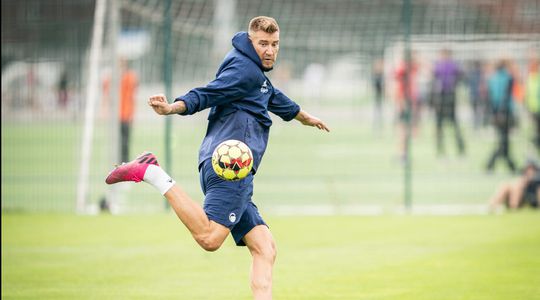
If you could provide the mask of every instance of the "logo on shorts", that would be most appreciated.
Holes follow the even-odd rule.
[[[229,218],[230,222],[234,223],[236,221],[236,217],[235,213],[230,213]]]

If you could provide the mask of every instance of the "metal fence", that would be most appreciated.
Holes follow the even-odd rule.
[[[98,211],[100,202],[112,193],[102,180],[114,161],[118,161],[118,104],[119,60],[128,60],[139,81],[131,147],[132,156],[143,150],[152,150],[163,157],[167,151],[164,134],[165,122],[144,105],[148,96],[167,89],[164,83],[167,67],[172,68],[172,95],[177,96],[212,79],[221,59],[230,48],[230,39],[236,31],[245,30],[251,17],[266,15],[276,18],[281,28],[280,55],[275,69],[268,74],[272,81],[305,109],[325,119],[335,130],[329,136],[320,136],[296,125],[283,123],[276,118],[268,153],[259,173],[255,201],[264,207],[277,212],[349,213],[378,212],[402,206],[404,194],[404,171],[399,112],[399,69],[403,64],[407,46],[416,63],[415,86],[419,117],[411,138],[411,185],[413,206],[485,205],[500,183],[513,177],[500,163],[491,175],[485,170],[487,159],[498,143],[490,121],[477,111],[470,80],[475,64],[481,64],[483,80],[488,80],[499,60],[508,59],[515,82],[514,100],[519,123],[512,131],[512,156],[519,167],[527,158],[538,158],[538,149],[530,142],[537,130],[530,118],[526,88],[540,49],[540,3],[535,0],[501,1],[419,1],[320,1],[312,0],[282,1],[123,0],[106,2],[103,42],[97,67],[99,80],[94,119],[86,211]],[[95,24],[95,1],[2,1],[2,211],[75,211],[77,181],[80,176],[82,143],[89,77],[92,28]],[[438,156],[435,144],[435,116],[430,105],[433,95],[433,69],[442,49],[450,49],[464,76],[457,87],[457,112],[467,149],[461,157],[455,153],[452,128],[445,138],[448,152]],[[196,116],[173,120],[171,172],[194,197],[202,199],[197,177],[196,152],[205,130],[205,112]],[[113,211],[163,211],[163,203],[150,187],[127,184],[117,188]],[[381,105],[377,105],[374,78],[384,85]],[[165,10],[168,2],[171,19],[169,35]],[[170,59],[164,59],[169,49]]]

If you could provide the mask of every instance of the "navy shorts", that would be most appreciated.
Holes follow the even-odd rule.
[[[204,210],[209,219],[218,223],[230,229],[237,246],[246,246],[242,238],[257,225],[267,225],[260,215],[256,206],[251,200],[253,192],[253,174],[251,173],[244,179],[237,181],[226,181],[217,176],[212,167],[210,158],[201,164],[200,169],[200,181],[202,190],[205,195],[204,206]]]

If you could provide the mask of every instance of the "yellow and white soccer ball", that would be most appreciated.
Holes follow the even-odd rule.
[[[243,142],[236,140],[226,140],[217,146],[214,151],[212,157],[212,165],[216,174],[223,179],[229,181],[236,181],[245,178],[250,172],[253,166],[253,156],[250,148]]]

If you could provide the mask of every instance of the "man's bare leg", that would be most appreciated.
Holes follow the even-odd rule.
[[[210,221],[201,206],[190,198],[159,165],[156,156],[149,152],[144,152],[132,161],[118,166],[110,172],[105,181],[108,184],[114,184],[120,182],[128,181],[139,182],[144,181],[155,187],[168,201],[173,208],[179,218],[189,230],[194,238],[201,247],[208,251],[215,251],[220,247],[227,236],[231,232],[228,228],[213,221]]]
[[[204,249],[208,251],[215,251],[221,246],[230,232],[228,228],[209,219],[201,206],[190,198],[188,194],[175,183],[164,195],[175,212],[178,217],[188,229],[198,244]]]
[[[250,278],[250,283],[254,299],[259,300],[263,300],[272,299],[272,273],[276,255],[276,246],[272,234],[266,225],[257,225],[243,238],[253,258],[252,262]]]

